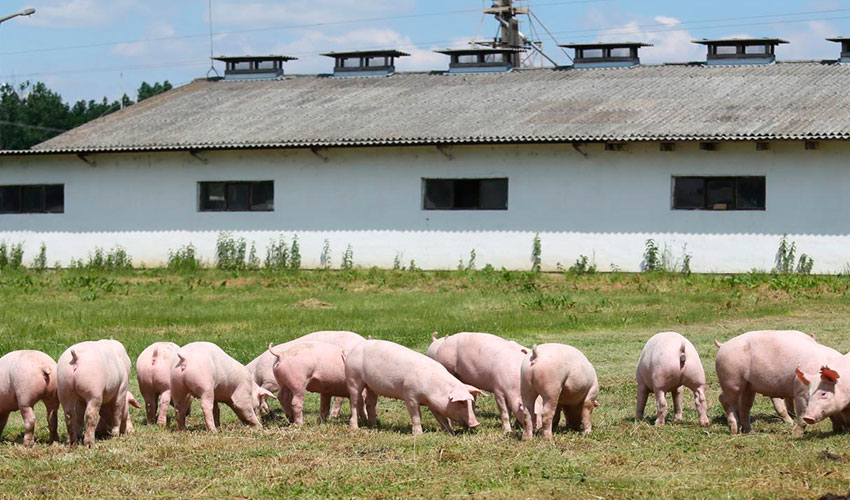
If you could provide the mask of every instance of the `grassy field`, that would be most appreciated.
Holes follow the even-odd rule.
[[[399,401],[379,400],[380,429],[351,432],[346,417],[317,426],[318,399],[309,399],[303,429],[289,427],[277,406],[261,432],[244,429],[223,407],[224,432],[214,437],[205,431],[197,402],[189,421],[190,433],[144,426],[142,411],[134,411],[135,435],[99,442],[91,450],[48,444],[43,408],[39,408],[36,446],[21,447],[23,429],[18,414],[12,415],[0,448],[0,498],[334,498],[465,497],[494,498],[815,498],[826,493],[846,494],[850,486],[850,435],[832,435],[828,424],[819,424],[799,439],[774,414],[767,398],[757,398],[753,434],[730,437],[717,398],[719,390],[714,371],[714,337],[723,340],[752,329],[799,329],[816,334],[819,341],[845,352],[850,350],[850,277],[761,276],[703,276],[606,274],[583,276],[493,272],[428,273],[395,271],[304,272],[287,274],[142,271],[115,272],[75,271],[0,274],[0,353],[18,349],[40,349],[57,358],[68,345],[84,340],[110,337],[122,341],[133,359],[152,341],[214,341],[240,361],[248,362],[270,342],[281,342],[318,329],[345,329],[401,343],[424,353],[431,332],[486,331],[525,343],[564,342],[582,349],[597,369],[602,390],[589,437],[561,430],[552,442],[519,440],[519,431],[503,437],[492,396],[479,399],[480,428],[471,433],[443,434],[430,413],[423,412],[424,436],[412,437],[406,410]],[[655,332],[673,329],[689,337],[701,354],[709,381],[710,428],[699,428],[690,396],[686,397],[685,423],[653,428],[654,402],[649,402],[647,421],[634,423],[634,367],[644,342]]]

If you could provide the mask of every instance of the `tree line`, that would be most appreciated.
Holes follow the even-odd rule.
[[[47,87],[44,83],[27,81],[15,87],[7,84],[0,87],[0,145],[2,149],[19,150],[28,149],[35,145],[73,128],[126,107],[132,106],[135,102],[125,94],[120,99],[111,102],[105,97],[101,100],[78,101],[72,105],[63,101],[61,95]],[[173,88],[168,80],[161,83],[156,81],[153,85],[143,82],[137,91],[137,103]]]

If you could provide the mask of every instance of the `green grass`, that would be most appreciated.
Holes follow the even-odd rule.
[[[68,345],[84,340],[112,337],[124,343],[132,359],[153,341],[214,341],[239,360],[247,363],[267,346],[320,329],[348,329],[425,351],[431,332],[487,331],[525,343],[564,342],[582,349],[597,369],[602,388],[589,437],[562,431],[551,441],[520,442],[518,431],[503,437],[492,397],[479,399],[480,429],[452,436],[441,433],[431,414],[423,413],[424,436],[411,437],[408,414],[400,402],[384,399],[379,402],[380,429],[351,432],[346,417],[317,426],[317,397],[308,399],[305,427],[296,430],[281,419],[278,407],[261,432],[240,427],[230,410],[223,410],[224,432],[214,436],[205,432],[197,403],[185,433],[144,426],[142,412],[134,411],[135,434],[98,443],[91,449],[48,444],[43,408],[38,409],[37,446],[21,447],[23,429],[18,414],[12,415],[0,448],[0,498],[334,498],[339,497],[394,498],[416,496],[434,498],[814,498],[828,492],[845,494],[850,487],[850,435],[831,435],[828,423],[815,426],[802,438],[794,438],[763,397],[756,400],[753,434],[730,437],[717,398],[713,338],[724,340],[750,329],[793,328],[815,333],[819,341],[845,352],[850,350],[850,278],[758,275],[727,276],[629,275],[537,275],[494,271],[430,273],[362,270],[271,274],[205,270],[187,274],[159,270],[121,271],[66,270],[57,272],[0,274],[0,353],[18,349],[40,349],[57,358]],[[690,396],[686,397],[686,422],[657,429],[651,425],[655,405],[650,401],[646,422],[634,423],[634,367],[644,342],[655,332],[672,329],[689,337],[699,351],[708,376],[711,427],[699,428]]]

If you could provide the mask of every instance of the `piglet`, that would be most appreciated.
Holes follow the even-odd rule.
[[[176,352],[177,362],[172,365],[170,376],[171,397],[177,413],[178,430],[185,430],[185,421],[190,409],[193,397],[200,399],[206,425],[210,432],[217,432],[220,425],[219,403],[224,403],[232,409],[243,424],[258,428],[262,426],[257,414],[263,400],[274,395],[257,385],[246,367],[228,355],[217,345],[207,342],[195,342],[182,347]]]
[[[538,417],[528,409],[533,409],[536,397],[542,396],[543,403],[542,418],[542,431],[544,438],[551,439],[553,419],[556,412],[562,409],[566,417],[568,425],[575,430],[582,430],[586,434],[591,432],[591,414],[599,404],[596,399],[599,391],[599,386],[595,369],[582,352],[571,346],[560,344],[545,344],[532,347],[532,355],[525,358],[522,363],[520,386],[524,410],[524,429],[522,439],[530,440]]]
[[[106,422],[106,430],[113,436],[121,435],[123,427],[126,433],[125,418],[127,414],[129,376],[131,367],[131,363],[124,346],[119,342],[112,339],[79,343],[69,348],[60,356],[58,364],[58,395],[64,411],[69,437],[69,443],[73,445],[79,441],[81,436],[84,445],[92,446],[102,412],[110,417],[110,421]]]
[[[11,411],[20,411],[24,424],[24,445],[34,444],[35,415],[33,408],[37,402],[42,401],[47,409],[47,417],[51,443],[58,440],[57,423],[59,402],[57,392],[57,364],[51,357],[41,352],[28,350],[11,352],[0,358],[0,439]]]
[[[834,432],[850,431],[850,352],[846,355],[834,357],[826,362],[816,371],[804,372],[799,366],[796,370],[795,393],[795,402],[804,400],[808,403],[801,417],[804,422],[809,425],[817,423],[826,418],[831,418]]]
[[[420,406],[427,406],[445,431],[451,432],[452,428],[449,419],[461,423],[471,429],[479,425],[473,410],[474,396],[483,391],[465,384],[450,374],[444,366],[422,354],[395,343],[381,340],[366,340],[354,346],[345,356],[345,371],[349,398],[352,405],[351,428],[356,430],[365,405],[369,427],[377,424],[376,405],[378,395],[402,400],[407,408],[412,422],[412,434],[417,435],[422,433]],[[365,388],[366,393],[364,402],[363,392]]]
[[[647,341],[639,359],[636,372],[637,392],[636,419],[642,421],[649,392],[655,395],[657,407],[656,426],[664,425],[668,406],[665,394],[670,391],[673,395],[674,411],[674,421],[681,421],[683,409],[683,388],[686,387],[693,392],[700,425],[705,426],[710,425],[707,415],[706,392],[707,387],[705,373],[698,354],[691,342],[683,336],[674,332],[663,332],[655,335]]]
[[[176,353],[179,348],[177,344],[170,342],[159,342],[153,344],[142,351],[136,362],[136,370],[139,389],[145,402],[147,423],[165,426],[167,422],[167,412],[171,401],[170,378],[170,372]]]
[[[331,397],[348,397],[342,348],[332,344],[321,342],[299,342],[288,346],[280,347],[269,346],[269,352],[278,360],[273,367],[277,384],[280,388],[278,398],[289,420],[296,425],[303,425],[303,400],[307,391],[321,394],[320,405],[319,422],[324,422],[329,417]]]

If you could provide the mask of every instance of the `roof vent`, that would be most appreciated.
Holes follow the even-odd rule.
[[[769,64],[775,61],[775,49],[777,45],[790,43],[784,40],[776,38],[755,38],[751,39],[727,39],[709,40],[705,39],[692,41],[695,43],[707,46],[707,65],[713,65]]]
[[[836,37],[834,38],[828,38],[827,40],[832,42],[841,43],[841,52],[839,62],[846,63],[850,63],[850,37]]]
[[[436,50],[435,52],[450,56],[451,60],[448,71],[450,74],[465,73],[504,72],[510,71],[513,67],[512,58],[515,53],[522,52],[522,49],[512,48],[488,47],[471,47],[467,48]]]
[[[334,73],[334,77],[357,77],[380,76],[389,76],[395,72],[395,58],[400,57],[409,56],[409,54],[395,50],[375,50],[370,51],[331,52],[321,55],[335,58]]]
[[[264,79],[276,78],[283,75],[283,63],[287,61],[297,60],[297,58],[288,56],[276,55],[269,55],[267,56],[235,56],[233,57],[223,56],[212,58],[215,60],[224,62],[226,64],[225,75],[225,80]]]
[[[573,68],[629,67],[639,65],[640,61],[638,54],[639,49],[643,47],[649,47],[653,45],[640,42],[622,42],[618,43],[563,44],[559,46],[574,49],[575,53]]]

